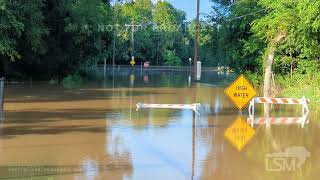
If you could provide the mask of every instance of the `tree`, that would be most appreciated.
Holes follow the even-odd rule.
[[[110,5],[102,0],[78,0],[75,2],[71,2],[67,5],[67,9],[69,16],[65,20],[66,23],[65,30],[71,36],[74,43],[74,47],[78,54],[74,58],[82,64],[95,64],[103,59],[107,56],[108,52],[108,48],[111,43],[112,33],[112,29],[109,29],[112,21]]]
[[[320,2],[311,0],[294,1],[294,0],[287,1],[287,0],[276,1],[268,0],[260,0],[259,3],[268,11],[267,15],[254,21],[253,24],[253,30],[257,36],[266,41],[267,45],[265,56],[266,60],[265,67],[264,90],[264,97],[270,97],[271,85],[272,65],[273,67],[276,52],[282,52],[282,56],[288,53],[288,47],[293,47],[291,54],[294,52],[298,58],[315,58],[319,57],[319,50],[314,46],[319,46],[319,39],[320,21],[318,17],[320,10]],[[267,106],[265,108],[265,113],[268,114],[269,110]],[[285,44],[281,46],[280,44]]]
[[[165,1],[158,1],[155,6],[153,13],[153,20],[156,25],[154,35],[154,41],[157,42],[156,47],[156,61],[159,65],[160,58],[167,56],[166,50],[178,51],[180,52],[179,56],[186,60],[188,59],[188,53],[185,47],[187,45],[189,45],[184,36],[182,32],[181,25],[184,24],[185,18],[185,13],[181,11],[176,9],[169,3]]]
[[[202,36],[208,36],[209,39],[206,44],[207,48],[211,47],[212,56],[206,58],[212,60],[207,60],[211,65],[228,66],[238,72],[245,72],[246,70],[259,71],[259,67],[261,63],[260,58],[261,53],[257,51],[264,48],[263,40],[262,42],[257,38],[252,36],[251,27],[251,22],[265,13],[261,10],[261,6],[257,4],[257,1],[251,0],[232,1],[224,0],[213,0],[213,9],[211,13],[208,17],[208,22],[204,23],[202,26],[206,27],[206,31],[201,32]],[[207,55],[209,53],[203,53]]]
[[[175,51],[178,57],[187,59],[188,55],[187,44],[186,38],[181,30],[181,26],[185,19],[185,13],[176,9],[168,2],[158,2],[154,5],[151,0],[138,0],[133,2],[121,4],[117,3],[113,6],[114,12],[114,22],[120,26],[116,33],[116,55],[118,63],[124,63],[128,64],[129,56],[128,56],[131,46],[130,44],[131,40],[131,29],[127,28],[121,28],[128,24],[141,25],[135,28],[134,35],[134,44],[135,58],[139,64],[142,61],[149,61],[154,64],[161,65],[164,63],[164,55],[165,50]]]
[[[6,1],[2,0],[0,3],[0,32],[1,36],[0,43],[0,55],[4,58],[8,57],[12,62],[16,59],[21,59],[21,47],[29,49],[36,53],[44,53],[46,49],[43,43],[43,37],[47,35],[48,31],[43,22],[44,18],[40,8],[43,8],[43,4],[41,0],[17,1],[19,0]]]

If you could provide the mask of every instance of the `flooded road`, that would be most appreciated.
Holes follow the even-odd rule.
[[[224,88],[234,79],[216,74],[204,75],[200,83],[190,82],[189,73],[180,73],[172,72],[151,74],[138,72],[134,73],[118,73],[108,74],[105,81],[86,83],[79,88],[70,90],[57,85],[42,83],[7,85],[6,92],[4,118],[0,123],[0,179],[46,179],[50,180],[79,179],[89,180],[98,179],[160,179],[279,179],[317,179],[318,171],[320,164],[320,122],[314,115],[303,128],[298,124],[279,123],[268,128],[263,124],[257,124],[252,128],[247,122],[247,112],[240,113],[224,94]],[[182,104],[202,103],[201,115],[194,114],[191,110],[160,110],[156,109],[135,111],[137,102],[152,103],[165,103]],[[287,107],[278,110],[276,116],[297,116],[301,111],[300,107]]]

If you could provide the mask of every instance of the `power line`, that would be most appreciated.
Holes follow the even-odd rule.
[[[227,21],[231,21],[236,19],[240,19],[247,16],[253,15],[259,12],[265,11],[268,9],[262,9],[248,14],[243,15],[229,19],[227,19]]]
[[[228,6],[226,7],[229,8],[235,5],[244,1],[246,0],[240,0],[236,2],[231,4]]]

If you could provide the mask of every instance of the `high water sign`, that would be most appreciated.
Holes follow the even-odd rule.
[[[256,92],[252,85],[251,84],[245,77],[244,75],[240,75],[230,86],[225,89],[225,93],[235,105],[237,108],[241,110],[256,94]]]

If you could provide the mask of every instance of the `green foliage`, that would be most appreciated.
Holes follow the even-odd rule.
[[[255,72],[248,71],[244,72],[245,77],[249,79],[251,81],[252,85],[256,87],[260,87],[263,83],[263,77],[260,73],[256,72]]]
[[[319,71],[314,73],[302,74],[298,73],[294,74],[292,78],[291,78],[287,76],[281,76],[277,77],[277,84],[281,86],[282,86],[283,90],[282,94],[285,98],[286,97],[300,98],[304,96],[309,99],[311,99],[311,103],[312,107],[316,107],[320,105],[320,98],[319,100],[320,94],[320,75]]]
[[[43,37],[47,35],[48,32],[43,22],[44,18],[42,13],[41,8],[43,8],[43,4],[41,0],[37,0],[19,1],[15,0],[9,1],[5,0],[1,0],[0,7],[0,18],[1,16],[0,25],[0,32],[1,36],[0,43],[0,55],[7,56],[12,62],[16,59],[21,59],[22,53],[27,49],[36,53],[43,54],[46,50],[46,49],[43,43]]]
[[[79,86],[81,85],[83,81],[81,76],[79,74],[75,74],[73,75],[68,75],[68,76],[64,78],[62,83],[64,87],[69,89],[81,87]]]
[[[111,32],[108,32],[108,25],[111,24],[112,19],[110,6],[102,0],[77,0],[77,2],[71,2],[67,4],[67,10],[71,16],[65,18],[66,24],[65,29],[66,33],[71,34],[74,43],[74,47],[78,54],[74,58],[78,59],[80,63],[87,63],[96,64],[100,60],[107,56],[108,45],[111,41]]]
[[[260,18],[253,21],[252,28],[256,36],[264,40],[269,44],[274,42],[279,34],[285,34],[285,39],[278,48],[279,55],[283,57],[289,56],[291,58],[295,58],[298,60],[319,59],[320,57],[319,41],[320,23],[318,16],[320,12],[320,1],[306,0],[296,1],[292,0],[288,1],[283,0],[279,1],[265,0],[259,0],[261,5],[268,10],[268,14]]]
[[[1,0],[0,7],[0,32],[2,36],[0,40],[0,55],[4,62],[7,76],[12,76],[16,77],[16,73],[24,77],[32,77],[36,79],[46,80],[52,77],[57,78],[63,77],[67,74],[74,73],[82,63],[88,63],[95,64],[100,60],[107,56],[111,37],[110,32],[106,31],[105,27],[111,23],[111,9],[109,3],[103,0],[93,0],[95,1],[83,0],[68,1],[60,0],[30,0],[26,1],[10,0]],[[13,61],[19,59],[14,63],[8,61]]]
[[[317,75],[318,71],[319,73],[320,66],[320,62],[315,60],[313,61],[300,61],[298,64],[297,68],[295,69],[295,73],[298,74],[313,74]]]
[[[242,0],[235,3],[232,1],[227,1],[213,0],[214,3],[213,8],[209,21],[211,25],[211,33],[205,32],[203,34],[210,34],[210,39],[206,45],[211,48],[211,58],[209,62],[214,65],[223,66],[228,66],[238,72],[243,72],[247,70],[254,72],[260,71],[261,59],[260,57],[265,45],[262,41],[257,38],[253,37],[253,33],[251,31],[251,22],[260,17],[265,13],[261,10],[261,6],[257,4],[257,1],[251,0]],[[208,51],[206,51],[202,54],[206,55]]]
[[[181,59],[177,56],[175,52],[173,51],[166,50],[164,53],[165,65],[172,66],[177,66],[181,65]]]
[[[159,29],[164,31],[171,32],[176,32],[180,30],[180,26],[183,22],[185,18],[185,13],[181,11],[177,10],[169,3],[165,1],[159,1],[155,6],[153,14],[153,19],[156,24],[157,24]]]
[[[184,22],[185,18],[185,13],[174,8],[170,3],[158,1],[156,4],[152,4],[152,0],[138,0],[131,3],[120,4],[116,4],[113,6],[114,12],[114,22],[120,26],[115,32],[116,60],[116,63],[125,64],[129,64],[130,59],[128,55],[131,50],[131,28],[121,28],[129,24],[141,25],[140,27],[136,27],[134,33],[134,52],[135,58],[138,64],[145,61],[149,61],[153,64],[160,65],[164,64],[165,50],[175,51],[178,57],[184,60],[184,63],[187,64],[191,49],[189,41],[192,37],[183,33],[181,26]],[[111,60],[111,54],[109,54],[109,63]]]
[[[262,85],[263,81],[263,70],[264,60],[268,52],[269,48],[276,48],[275,63],[274,62],[273,72],[276,76],[276,84],[282,87],[283,92],[283,96],[300,98],[304,95],[312,100],[314,105],[319,105],[320,69],[319,65],[320,59],[320,1],[316,0],[280,0],[276,1],[270,0],[260,0],[256,1],[250,0],[237,1],[233,6],[228,6],[234,2],[230,1],[212,0],[215,4],[211,16],[212,29],[216,29],[215,38],[210,39],[207,44],[211,46],[216,51],[214,56],[219,57],[217,63],[231,67],[237,71],[241,71],[256,85]],[[293,72],[293,77],[290,76]]]

